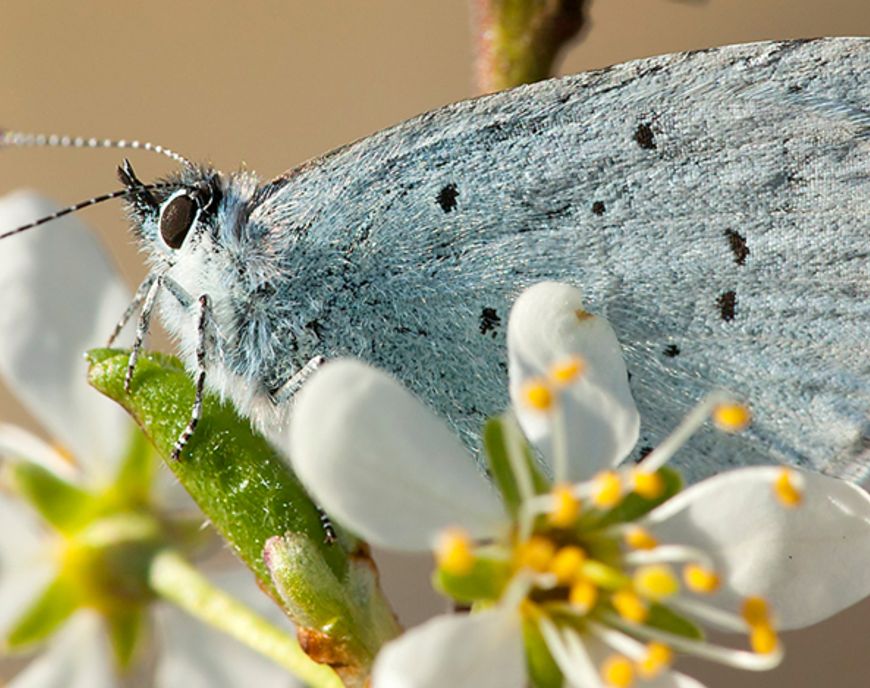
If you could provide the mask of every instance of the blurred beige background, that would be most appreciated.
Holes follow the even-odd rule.
[[[150,1],[145,3],[3,1],[0,25],[0,125],[23,130],[152,140],[229,170],[243,163],[268,178],[312,156],[426,110],[472,94],[469,12],[465,0],[263,0],[240,3]],[[723,44],[776,38],[870,34],[869,0],[593,0],[589,30],[560,66],[563,73],[595,68],[640,56]],[[710,686],[860,687],[870,683],[870,603],[866,602],[811,630],[787,635],[788,659],[775,674],[749,675],[695,663],[690,669]],[[122,153],[6,149],[0,153],[0,194],[22,186],[35,187],[68,204],[118,187],[113,173]],[[117,205],[107,205],[80,216],[99,230],[132,286],[144,273],[139,256],[130,242]],[[385,568],[386,585],[396,593],[403,617],[411,623],[440,608],[440,601],[403,588],[410,576],[394,559]],[[130,155],[143,180],[169,169],[170,162],[144,153]],[[0,389],[0,420],[29,423],[25,413]],[[415,582],[424,581],[423,566],[414,562]]]

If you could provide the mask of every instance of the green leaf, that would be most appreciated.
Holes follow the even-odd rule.
[[[506,561],[481,557],[477,557],[469,573],[461,575],[452,574],[440,569],[436,570],[433,575],[433,586],[444,594],[459,602],[470,603],[482,600],[498,600],[511,577],[512,572],[510,564]]]
[[[209,394],[205,398],[202,416],[196,431],[178,461],[168,460],[167,464],[213,524],[268,589],[273,586],[262,557],[263,547],[269,538],[289,532],[306,534],[338,578],[346,572],[348,551],[343,545],[327,545],[317,509],[286,463],[261,435],[254,433],[248,420],[239,417],[232,406]],[[102,393],[118,402],[129,412],[164,458],[170,457],[173,445],[187,424],[193,404],[194,391],[192,382],[178,360],[161,354],[144,353],[140,356],[129,396],[123,389],[129,352],[99,348],[89,352],[89,382]]]
[[[341,658],[346,671],[365,672],[374,655],[372,647],[398,632],[391,612],[383,612],[392,622],[393,633],[369,637],[372,608],[388,608],[372,576],[370,559],[365,567],[356,563],[365,559],[364,545],[337,528],[338,542],[327,543],[319,512],[286,462],[263,437],[253,431],[248,420],[240,417],[232,406],[207,393],[199,425],[178,461],[167,460],[167,465],[240,558],[254,571],[262,587],[277,601],[284,601],[285,610],[298,627],[297,631],[318,633],[319,643],[345,646],[347,654]],[[106,349],[89,351],[89,382],[99,391],[120,403],[133,417],[162,456],[170,457],[173,445],[189,420],[194,398],[194,385],[177,359],[160,354],[144,353],[140,356],[129,395],[123,390],[129,352]],[[264,546],[272,539],[285,536],[304,543],[309,559],[296,565],[294,585],[279,590],[264,560]],[[331,577],[342,594],[341,616],[331,615],[329,598],[324,593],[324,585]],[[315,621],[319,623],[313,631],[307,625]]]
[[[16,621],[7,635],[6,642],[9,649],[22,649],[39,642],[53,634],[78,608],[80,599],[76,586],[69,580],[63,577],[59,577],[52,581]]]
[[[141,606],[137,605],[123,608],[117,608],[110,611],[105,615],[108,626],[110,641],[117,664],[122,670],[128,668],[131,664],[146,624],[146,617]]]
[[[49,524],[62,533],[67,534],[74,533],[88,522],[96,507],[94,497],[84,490],[64,480],[51,471],[39,465],[25,461],[11,462],[11,474],[16,489],[22,497],[30,503]]]
[[[691,621],[675,612],[668,607],[654,602],[649,609],[649,614],[643,625],[694,640],[703,640],[705,636],[703,630]]]
[[[664,489],[661,495],[654,499],[647,499],[635,493],[628,494],[618,505],[601,516],[595,525],[599,528],[619,523],[625,523],[635,521],[672,497],[682,489],[683,483],[681,474],[676,470],[668,466],[664,466],[657,471],[663,481]]]
[[[503,417],[495,417],[487,420],[484,427],[483,438],[484,449],[492,476],[501,493],[508,515],[516,519],[521,501],[519,489],[514,471],[511,465],[508,442],[509,432],[505,426],[510,420]],[[535,493],[546,492],[549,488],[549,483],[537,467],[528,445],[518,432],[521,444],[513,450],[520,454],[531,478]]]
[[[544,639],[536,623],[531,619],[523,618],[523,636],[528,674],[532,684],[536,688],[561,688],[564,683],[564,677],[554,660]]]

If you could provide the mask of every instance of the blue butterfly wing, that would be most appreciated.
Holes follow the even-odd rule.
[[[621,339],[643,423],[638,452],[660,441],[707,392],[724,387],[749,400],[756,416],[750,431],[730,437],[705,429],[693,439],[678,460],[696,478],[728,466],[779,460],[858,480],[867,473],[870,388],[870,290],[868,271],[870,191],[870,39],[840,39],[754,44],[659,57],[551,81],[445,107],[351,145],[292,172],[251,216],[269,222],[273,242],[290,245],[282,269],[295,280],[279,294],[318,326],[311,353],[360,356],[392,371],[471,439],[483,418],[507,406],[504,336],[510,305],[522,288],[546,278],[568,281],[582,288],[590,310],[607,315]]]

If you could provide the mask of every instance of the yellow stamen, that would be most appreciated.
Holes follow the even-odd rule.
[[[760,597],[749,597],[744,600],[741,611],[741,615],[746,622],[751,627],[769,625],[770,621],[770,616],[769,607],[766,601]]]
[[[633,591],[629,589],[625,589],[615,592],[612,596],[611,601],[616,611],[625,619],[637,623],[643,623],[647,618],[649,611],[648,607],[644,601]]]
[[[645,598],[657,601],[671,597],[679,591],[679,583],[669,566],[657,564],[639,567],[634,573],[633,580],[635,590]]]
[[[643,498],[652,500],[661,496],[665,488],[664,482],[660,474],[656,472],[652,472],[637,470],[631,473],[633,491]]]
[[[555,544],[549,539],[543,536],[535,535],[519,545],[516,550],[516,560],[518,568],[527,568],[542,573],[548,570],[555,555],[556,549]]]
[[[571,490],[570,486],[564,485],[554,486],[551,494],[555,502],[555,506],[549,514],[549,521],[555,528],[567,528],[574,524],[580,512],[580,502]]]
[[[53,443],[52,447],[59,456],[66,462],[73,466],[77,465],[75,457],[71,451],[65,446],[59,443]]]
[[[687,587],[691,590],[697,593],[709,594],[714,592],[720,587],[720,580],[718,575],[713,571],[698,564],[687,564],[683,570],[683,579]]]
[[[753,625],[750,631],[750,644],[754,652],[761,654],[770,654],[776,650],[778,643],[777,635],[770,624],[766,624]]]
[[[559,549],[550,564],[549,571],[553,573],[560,584],[570,584],[578,577],[581,566],[586,558],[585,553],[579,546],[564,546]]]
[[[773,486],[774,492],[779,502],[786,507],[797,507],[802,501],[803,495],[800,489],[795,483],[792,477],[792,472],[788,469],[782,469],[779,474]]]
[[[593,583],[585,579],[579,579],[571,587],[569,593],[569,603],[583,613],[588,613],[594,606],[598,597],[598,589]]]
[[[554,402],[554,396],[544,380],[537,378],[529,381],[525,384],[522,395],[527,405],[536,410],[541,411],[548,411],[552,409]]]
[[[567,385],[576,381],[582,374],[585,368],[585,362],[578,356],[574,356],[557,362],[551,366],[549,377],[556,385]]]
[[[633,526],[624,532],[623,538],[627,546],[633,549],[646,550],[653,549],[658,546],[658,541],[649,531],[639,526]]]
[[[575,315],[578,320],[582,322],[583,321],[594,317],[593,315],[584,309],[580,308],[575,311]]]
[[[460,576],[470,572],[475,560],[472,541],[466,532],[460,529],[447,529],[440,534],[436,549],[436,560],[439,568],[443,571],[450,574]]]
[[[612,655],[604,661],[601,667],[601,676],[606,685],[612,688],[629,688],[633,685],[635,677],[634,668],[630,660],[626,657],[622,655]]]
[[[622,484],[619,474],[613,471],[604,471],[594,478],[593,497],[593,501],[598,507],[605,508],[610,508],[616,506],[620,501],[622,497]]]
[[[639,675],[645,679],[651,679],[656,677],[669,668],[673,661],[673,652],[669,646],[659,642],[652,642],[647,645],[647,652],[644,658],[637,663],[636,667]]]
[[[751,413],[746,405],[734,403],[729,404],[721,404],[715,407],[712,414],[714,422],[719,429],[728,432],[738,432],[746,428],[749,424],[751,420]]]

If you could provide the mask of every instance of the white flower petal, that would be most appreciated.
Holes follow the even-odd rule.
[[[519,615],[512,610],[497,608],[474,614],[457,616],[438,616],[384,646],[375,663],[372,678],[373,688],[439,688],[443,686],[454,688],[521,688],[526,685],[526,671]]]
[[[780,627],[784,629],[802,627],[818,622],[870,595],[870,495],[855,485],[822,475],[789,469],[803,481],[803,501],[798,507],[786,508],[774,497],[773,484],[784,469],[780,467],[752,467],[727,472],[704,481],[679,494],[651,513],[648,518],[657,537],[662,542],[691,545],[711,553],[721,570],[725,588],[710,601],[732,611],[738,610],[741,597],[759,595],[771,603]]]
[[[0,634],[4,634],[49,583],[54,574],[45,532],[41,529],[35,515],[30,512],[23,503],[0,494],[0,580]]]
[[[86,385],[86,364],[82,355],[88,348],[103,345],[131,297],[108,262],[96,240],[77,219],[67,216],[50,224],[3,240],[0,256],[0,374],[23,403],[51,434],[79,459],[93,478],[109,477],[127,439],[125,414],[117,406]],[[0,229],[10,229],[55,211],[57,206],[30,192],[19,192],[0,199]]]
[[[546,376],[552,365],[571,356],[579,356],[586,363],[581,378],[566,388],[561,395],[561,422],[564,429],[568,475],[556,477],[577,481],[587,479],[599,471],[614,466],[624,459],[637,441],[640,419],[630,391],[622,351],[613,329],[605,318],[584,312],[580,291],[568,285],[545,281],[528,289],[517,300],[511,312],[508,329],[508,344],[511,399],[520,424],[529,439],[539,447],[550,464],[555,464],[552,420],[550,416],[530,408],[521,395],[525,383],[532,378]]]
[[[239,686],[254,686],[265,688],[288,688],[302,685],[290,677],[287,671],[225,634],[193,618],[170,605],[156,605],[154,609],[162,645],[156,670],[155,688],[235,688]],[[209,576],[213,582],[275,624],[284,627],[289,634],[293,634],[293,628],[274,603],[256,587],[252,574],[236,564],[231,570]]]
[[[495,534],[506,518],[500,501],[474,465],[474,461],[447,426],[389,375],[356,361],[345,359],[325,365],[300,392],[291,422],[290,455],[297,474],[316,499],[329,514],[370,541],[393,549],[422,550],[430,548],[439,532],[450,525],[465,528],[474,538]]]
[[[114,673],[108,642],[97,616],[88,612],[79,612],[51,640],[46,650],[36,658],[8,684],[9,688],[112,688],[119,685]]]
[[[57,451],[40,438],[24,429],[10,424],[0,423],[0,459],[23,460],[37,465],[50,471],[60,478],[72,483],[78,483],[81,478],[81,474],[74,466],[59,455]]]

